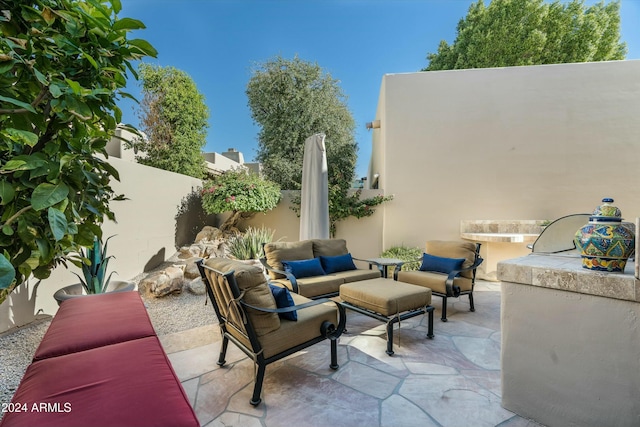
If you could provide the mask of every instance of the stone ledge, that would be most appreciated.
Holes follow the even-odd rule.
[[[460,234],[460,238],[467,240],[481,242],[513,243],[533,243],[540,234],[530,234],[508,233],[470,233],[466,232]]]
[[[640,280],[636,279],[634,275],[635,266],[633,261],[628,261],[624,273],[611,273],[587,270],[582,267],[581,259],[577,252],[565,255],[540,255],[532,254],[524,257],[507,260],[498,263],[498,279],[503,282],[509,282],[541,287],[635,302],[640,302]]]

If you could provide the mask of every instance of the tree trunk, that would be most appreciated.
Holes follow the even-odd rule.
[[[237,226],[240,221],[251,218],[255,214],[254,212],[232,211],[232,214],[223,222],[219,228],[223,233],[238,232]]]

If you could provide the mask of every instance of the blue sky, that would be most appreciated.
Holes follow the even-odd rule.
[[[339,80],[356,123],[356,140],[359,146],[356,177],[366,176],[371,149],[371,137],[364,125],[375,117],[381,80],[384,74],[414,72],[426,66],[426,53],[436,51],[440,40],[454,41],[457,22],[465,16],[472,0],[122,0],[123,8],[120,17],[130,17],[142,20],[148,29],[135,32],[133,36],[149,40],[159,52],[158,58],[146,61],[163,66],[172,66],[189,73],[204,96],[211,114],[205,151],[223,152],[232,147],[242,152],[246,161],[252,161],[256,155],[258,130],[251,118],[245,91],[253,66],[277,55],[292,59],[296,54],[305,61],[316,62],[334,78]],[[640,0],[621,0],[622,38],[628,45],[627,59],[640,59]],[[124,122],[138,125],[134,104],[125,101],[120,103]],[[139,83],[131,79],[127,90],[141,100]]]

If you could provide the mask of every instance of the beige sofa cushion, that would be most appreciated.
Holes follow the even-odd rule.
[[[343,278],[332,275],[325,275],[323,276],[318,276],[301,278],[296,280],[298,287],[298,293],[303,296],[310,298],[314,298],[319,296],[338,292],[340,286],[345,282]],[[289,289],[293,291],[293,288],[290,281],[286,279],[277,279],[276,282],[281,283]]]
[[[446,274],[433,272],[417,271],[400,271],[398,274],[398,281],[429,288],[435,292],[446,295],[446,287],[445,283],[447,278]],[[472,287],[472,280],[465,277],[456,277],[453,282],[454,286],[459,286],[462,292],[467,291],[471,291]]]
[[[340,278],[346,283],[371,279],[377,278],[381,278],[381,272],[377,268],[371,270],[363,269],[349,270],[337,272],[332,273],[327,276],[331,277],[332,276]]]
[[[312,239],[314,257],[325,256],[333,256],[344,255],[348,253],[347,245],[346,244],[346,240],[342,239]]]
[[[277,309],[275,301],[262,270],[256,266],[225,258],[210,258],[204,263],[208,266],[224,273],[234,270],[234,275],[240,291],[244,291],[244,301],[248,304],[255,306],[273,309]],[[247,308],[247,314],[251,319],[253,325],[258,336],[264,335],[276,330],[281,326],[279,316],[275,313],[270,313],[262,312]],[[221,310],[226,313],[229,308],[229,301],[232,296],[218,290],[213,290]],[[211,283],[212,279],[212,275],[208,273],[208,278]],[[224,284],[219,286],[223,288]]]
[[[475,255],[476,246],[474,243],[461,241],[439,241],[435,240],[426,242],[425,251],[428,254],[446,258],[464,258],[466,259],[462,267],[465,268],[469,267],[474,264],[476,253]],[[473,276],[472,270],[468,271],[465,271],[459,274],[463,277],[471,279]]]
[[[313,244],[311,240],[304,240],[306,241],[292,242],[275,242],[267,243],[264,247],[265,256],[268,264],[272,267],[279,270],[283,270],[282,260],[283,261],[305,260],[314,258],[313,248]],[[275,279],[284,278],[284,275],[272,272],[269,272],[270,278]]]

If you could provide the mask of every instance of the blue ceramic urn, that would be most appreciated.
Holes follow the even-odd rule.
[[[628,222],[623,222],[620,209],[611,204],[615,201],[610,198],[605,198],[602,205],[598,206],[590,217],[588,223],[576,232],[574,241],[581,254],[583,267],[592,270],[614,272],[623,272],[628,258],[633,255],[635,248],[635,225]]]

